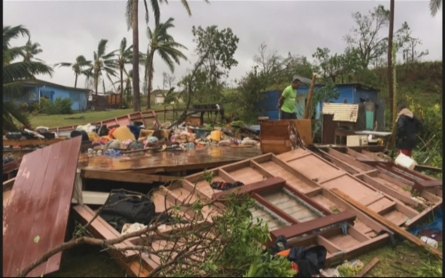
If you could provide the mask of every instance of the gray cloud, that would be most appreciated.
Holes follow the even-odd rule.
[[[197,59],[193,51],[195,46],[191,32],[192,26],[203,26],[216,25],[220,28],[231,28],[240,39],[235,57],[240,64],[231,71],[230,79],[238,79],[250,69],[253,63],[252,58],[261,43],[265,42],[270,50],[276,50],[283,56],[289,52],[311,58],[317,47],[328,47],[333,52],[342,52],[346,46],[344,39],[354,24],[351,14],[357,11],[364,14],[381,3],[389,9],[389,1],[211,1],[209,5],[200,0],[189,1],[193,16],[188,15],[180,2],[170,0],[169,5],[161,4],[161,20],[165,21],[169,16],[174,18],[175,28],[171,30],[173,37],[188,48],[185,52],[189,60],[176,67],[174,74],[179,80]],[[130,44],[132,40],[131,33],[127,28],[125,17],[126,0],[108,1],[17,1],[5,0],[4,5],[4,25],[23,25],[30,30],[33,41],[41,44],[43,51],[38,57],[50,64],[61,62],[73,62],[78,55],[84,55],[87,59],[91,59],[100,39],[108,39],[108,52],[117,49],[124,36]],[[423,43],[418,50],[429,49],[429,55],[424,60],[442,60],[442,18],[439,14],[434,18],[430,15],[428,1],[396,1],[395,14],[395,30],[406,20],[413,31],[413,36],[421,39]],[[74,76],[69,68],[56,69],[53,78],[44,75],[38,78],[73,87]],[[154,88],[162,85],[162,72],[169,72],[167,67],[160,58],[156,57],[154,61],[155,65]],[[143,10],[140,10],[140,51],[145,52],[148,43]],[[14,42],[18,45],[26,43],[23,38]],[[83,85],[84,79],[80,78],[79,84]]]

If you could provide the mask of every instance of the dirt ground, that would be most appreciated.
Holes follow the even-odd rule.
[[[102,253],[100,247],[84,245],[68,250],[63,253],[60,270],[51,274],[45,276],[48,277],[126,277],[126,273],[124,269],[110,257],[108,253],[104,251]]]

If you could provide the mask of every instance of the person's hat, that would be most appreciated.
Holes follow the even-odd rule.
[[[296,76],[294,76],[292,80],[292,83],[299,81],[298,82],[301,80]]]

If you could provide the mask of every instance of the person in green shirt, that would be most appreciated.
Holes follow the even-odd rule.
[[[277,105],[277,108],[280,108],[281,115],[280,119],[284,120],[287,119],[296,119],[295,107],[295,103],[297,94],[297,88],[298,88],[300,84],[300,80],[298,78],[294,78],[291,85],[290,85],[284,89]]]

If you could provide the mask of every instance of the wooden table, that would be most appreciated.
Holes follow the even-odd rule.
[[[342,138],[345,138],[349,135],[356,135],[355,130],[341,129],[336,129],[334,135],[334,144],[337,144],[337,138],[339,137],[341,138],[340,141],[342,141]],[[345,143],[346,145],[346,142]]]
[[[258,147],[242,148],[222,147],[213,146],[200,149],[195,149],[184,151],[170,151],[128,154],[119,157],[101,156],[96,156],[88,157],[87,154],[81,154],[78,167],[83,170],[98,171],[130,171],[148,174],[161,173],[170,173],[182,171],[210,169],[215,167],[261,155],[261,151]]]

